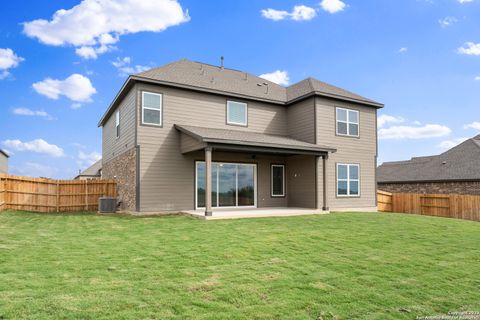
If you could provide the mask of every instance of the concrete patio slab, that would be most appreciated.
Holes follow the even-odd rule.
[[[192,216],[208,220],[227,219],[247,218],[270,217],[279,217],[298,216],[302,215],[325,214],[330,212],[316,209],[300,208],[281,208],[267,208],[229,209],[213,209],[212,216],[205,216],[204,210],[191,210],[183,211],[180,213],[188,214]]]

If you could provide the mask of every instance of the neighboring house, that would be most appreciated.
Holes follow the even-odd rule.
[[[125,210],[148,212],[165,212],[199,209],[208,215],[217,208],[239,208],[291,207],[331,210],[376,210],[376,182],[375,175],[377,152],[377,110],[382,104],[312,78],[308,78],[286,88],[246,72],[185,60],[181,60],[134,75],[128,78],[99,123],[103,130],[103,178],[117,178],[119,198]]]
[[[0,149],[0,173],[4,173],[7,174],[8,172],[8,161],[9,155],[4,151]]]
[[[420,193],[455,194],[469,194],[480,195],[480,135],[473,137],[447,151],[439,155],[413,158],[407,161],[386,162],[377,168],[378,189],[391,192]]]
[[[75,180],[94,180],[101,179],[102,175],[102,160],[96,161],[93,165],[81,172],[73,179]]]

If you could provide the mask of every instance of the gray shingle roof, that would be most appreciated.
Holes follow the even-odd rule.
[[[126,89],[135,81],[141,81],[173,86],[248,99],[258,100],[285,105],[308,96],[317,95],[364,104],[381,109],[383,104],[312,78],[308,78],[288,87],[284,87],[255,75],[245,72],[182,59],[165,65],[132,75],[127,80],[121,90],[99,122],[100,127],[115,108],[118,100],[122,98]]]
[[[437,156],[417,157],[407,161],[386,162],[377,168],[377,182],[393,182],[437,181],[472,180],[480,180],[480,134],[475,137],[470,139]]]
[[[286,88],[287,92],[287,101],[292,101],[303,96],[313,93],[339,99],[344,99],[356,101],[371,104],[376,104],[381,105],[381,104],[373,100],[363,97],[359,95],[338,87],[332,85],[318,80],[310,77],[299,82]]]
[[[284,87],[254,75],[235,70],[191,61],[184,59],[160,67],[154,68],[137,74],[134,76],[172,83],[187,85],[193,87],[208,89],[223,92],[243,95],[256,98],[271,100],[274,102],[285,102],[286,98],[286,91]],[[268,91],[266,86],[262,84],[268,83]]]
[[[100,176],[100,171],[102,168],[102,159],[100,159],[100,160],[96,162],[88,168],[79,174],[79,176]]]
[[[285,149],[302,151],[325,152],[336,152],[335,148],[327,146],[323,146],[298,140],[285,136],[274,135],[245,131],[221,129],[217,129],[184,125],[174,125],[178,130],[202,142],[208,143],[223,144],[261,147]]]

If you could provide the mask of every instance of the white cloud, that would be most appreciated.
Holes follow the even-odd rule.
[[[91,96],[96,93],[96,89],[92,85],[88,77],[78,74],[73,74],[63,80],[59,80],[47,78],[42,81],[34,83],[32,86],[36,92],[49,98],[54,100],[58,99],[61,95],[65,96],[71,100],[77,102],[91,102]]]
[[[292,12],[285,11],[272,9],[270,8],[261,10],[262,16],[268,19],[276,21],[287,19],[298,21],[307,21],[313,19],[316,15],[316,9],[302,5],[298,5],[293,8]]]
[[[96,162],[102,158],[101,154],[97,152],[86,153],[82,151],[80,151],[79,150],[77,163],[80,169],[85,169],[89,167]]]
[[[59,171],[55,168],[31,162],[27,162],[19,166],[10,166],[11,172],[22,176],[39,177],[45,177],[50,178],[54,176],[58,172]]]
[[[24,61],[24,58],[20,57],[16,54],[14,53],[12,49],[8,48],[0,48],[0,80],[5,78],[9,76],[10,74],[9,69],[17,67],[20,63],[20,62]]]
[[[475,76],[474,80],[479,81],[480,81],[480,74],[479,76]]]
[[[288,18],[290,15],[290,13],[286,11],[282,11],[269,8],[267,9],[265,9],[261,10],[261,12],[262,16],[268,19],[276,21],[282,20]]]
[[[407,47],[403,47],[399,49],[398,52],[400,53],[404,53],[408,51],[408,48]]]
[[[416,139],[431,138],[442,137],[447,135],[451,133],[451,129],[443,125],[433,124],[427,124],[423,126],[394,126],[387,128],[382,128],[378,130],[378,135],[379,139]]]
[[[384,115],[380,115],[377,119],[377,124],[378,128],[380,128],[384,126],[385,124],[390,123],[402,123],[406,120],[404,118],[396,116],[392,116],[383,114]]]
[[[119,76],[126,76],[144,71],[145,71],[151,68],[152,67],[140,65],[131,65],[131,58],[129,57],[125,57],[121,59],[121,58],[117,57],[115,61],[112,62],[112,65],[117,68],[118,72],[119,72]]]
[[[447,140],[442,141],[439,145],[440,148],[445,150],[450,149],[463,142],[468,139],[470,139],[467,137],[460,137],[462,138],[458,138]]]
[[[473,2],[473,0],[457,0],[460,4],[469,3],[469,2]]]
[[[455,23],[458,22],[457,18],[448,16],[442,19],[439,19],[438,21],[441,26],[441,27],[445,28],[450,26]]]
[[[300,6],[295,6],[291,14],[291,18],[294,20],[299,21],[305,20],[306,21],[313,19],[316,15],[316,10],[313,8],[302,5],[298,5]]]
[[[322,8],[324,10],[332,14],[335,13],[342,11],[345,9],[346,5],[345,3],[339,0],[325,0],[321,1],[320,5]]]
[[[76,53],[84,59],[94,59],[100,54],[114,49],[114,44],[118,42],[121,35],[147,31],[152,32],[160,32],[170,27],[189,21],[188,11],[184,11],[180,4],[175,0],[119,0],[115,1],[99,0],[83,0],[77,5],[69,9],[61,9],[55,12],[50,20],[39,19],[23,23],[23,31],[27,36],[38,39],[42,43],[54,46],[71,45],[76,47]]]
[[[286,71],[276,70],[275,72],[263,74],[258,77],[260,77],[275,83],[283,86],[287,86],[289,83],[289,79],[288,72]]]
[[[472,122],[472,123],[464,125],[464,129],[470,129],[479,130],[480,132],[480,122]]]
[[[42,117],[48,120],[53,120],[54,118],[46,112],[45,111],[37,110],[33,110],[26,108],[14,108],[12,111],[13,114],[23,116],[31,116]]]
[[[458,54],[473,55],[477,56],[480,55],[480,43],[468,42],[466,42],[464,47],[461,47],[457,49]]]
[[[3,145],[16,151],[27,151],[49,155],[55,157],[61,157],[65,155],[63,149],[53,144],[49,144],[49,143],[42,139],[37,139],[27,142],[23,142],[17,139],[15,140],[6,140],[2,141],[2,145]]]

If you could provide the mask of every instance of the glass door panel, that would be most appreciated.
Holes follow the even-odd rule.
[[[251,165],[238,165],[238,206],[255,206],[255,167]]]
[[[218,164],[218,189],[219,207],[231,207],[236,206],[236,177],[237,165],[231,164]]]

